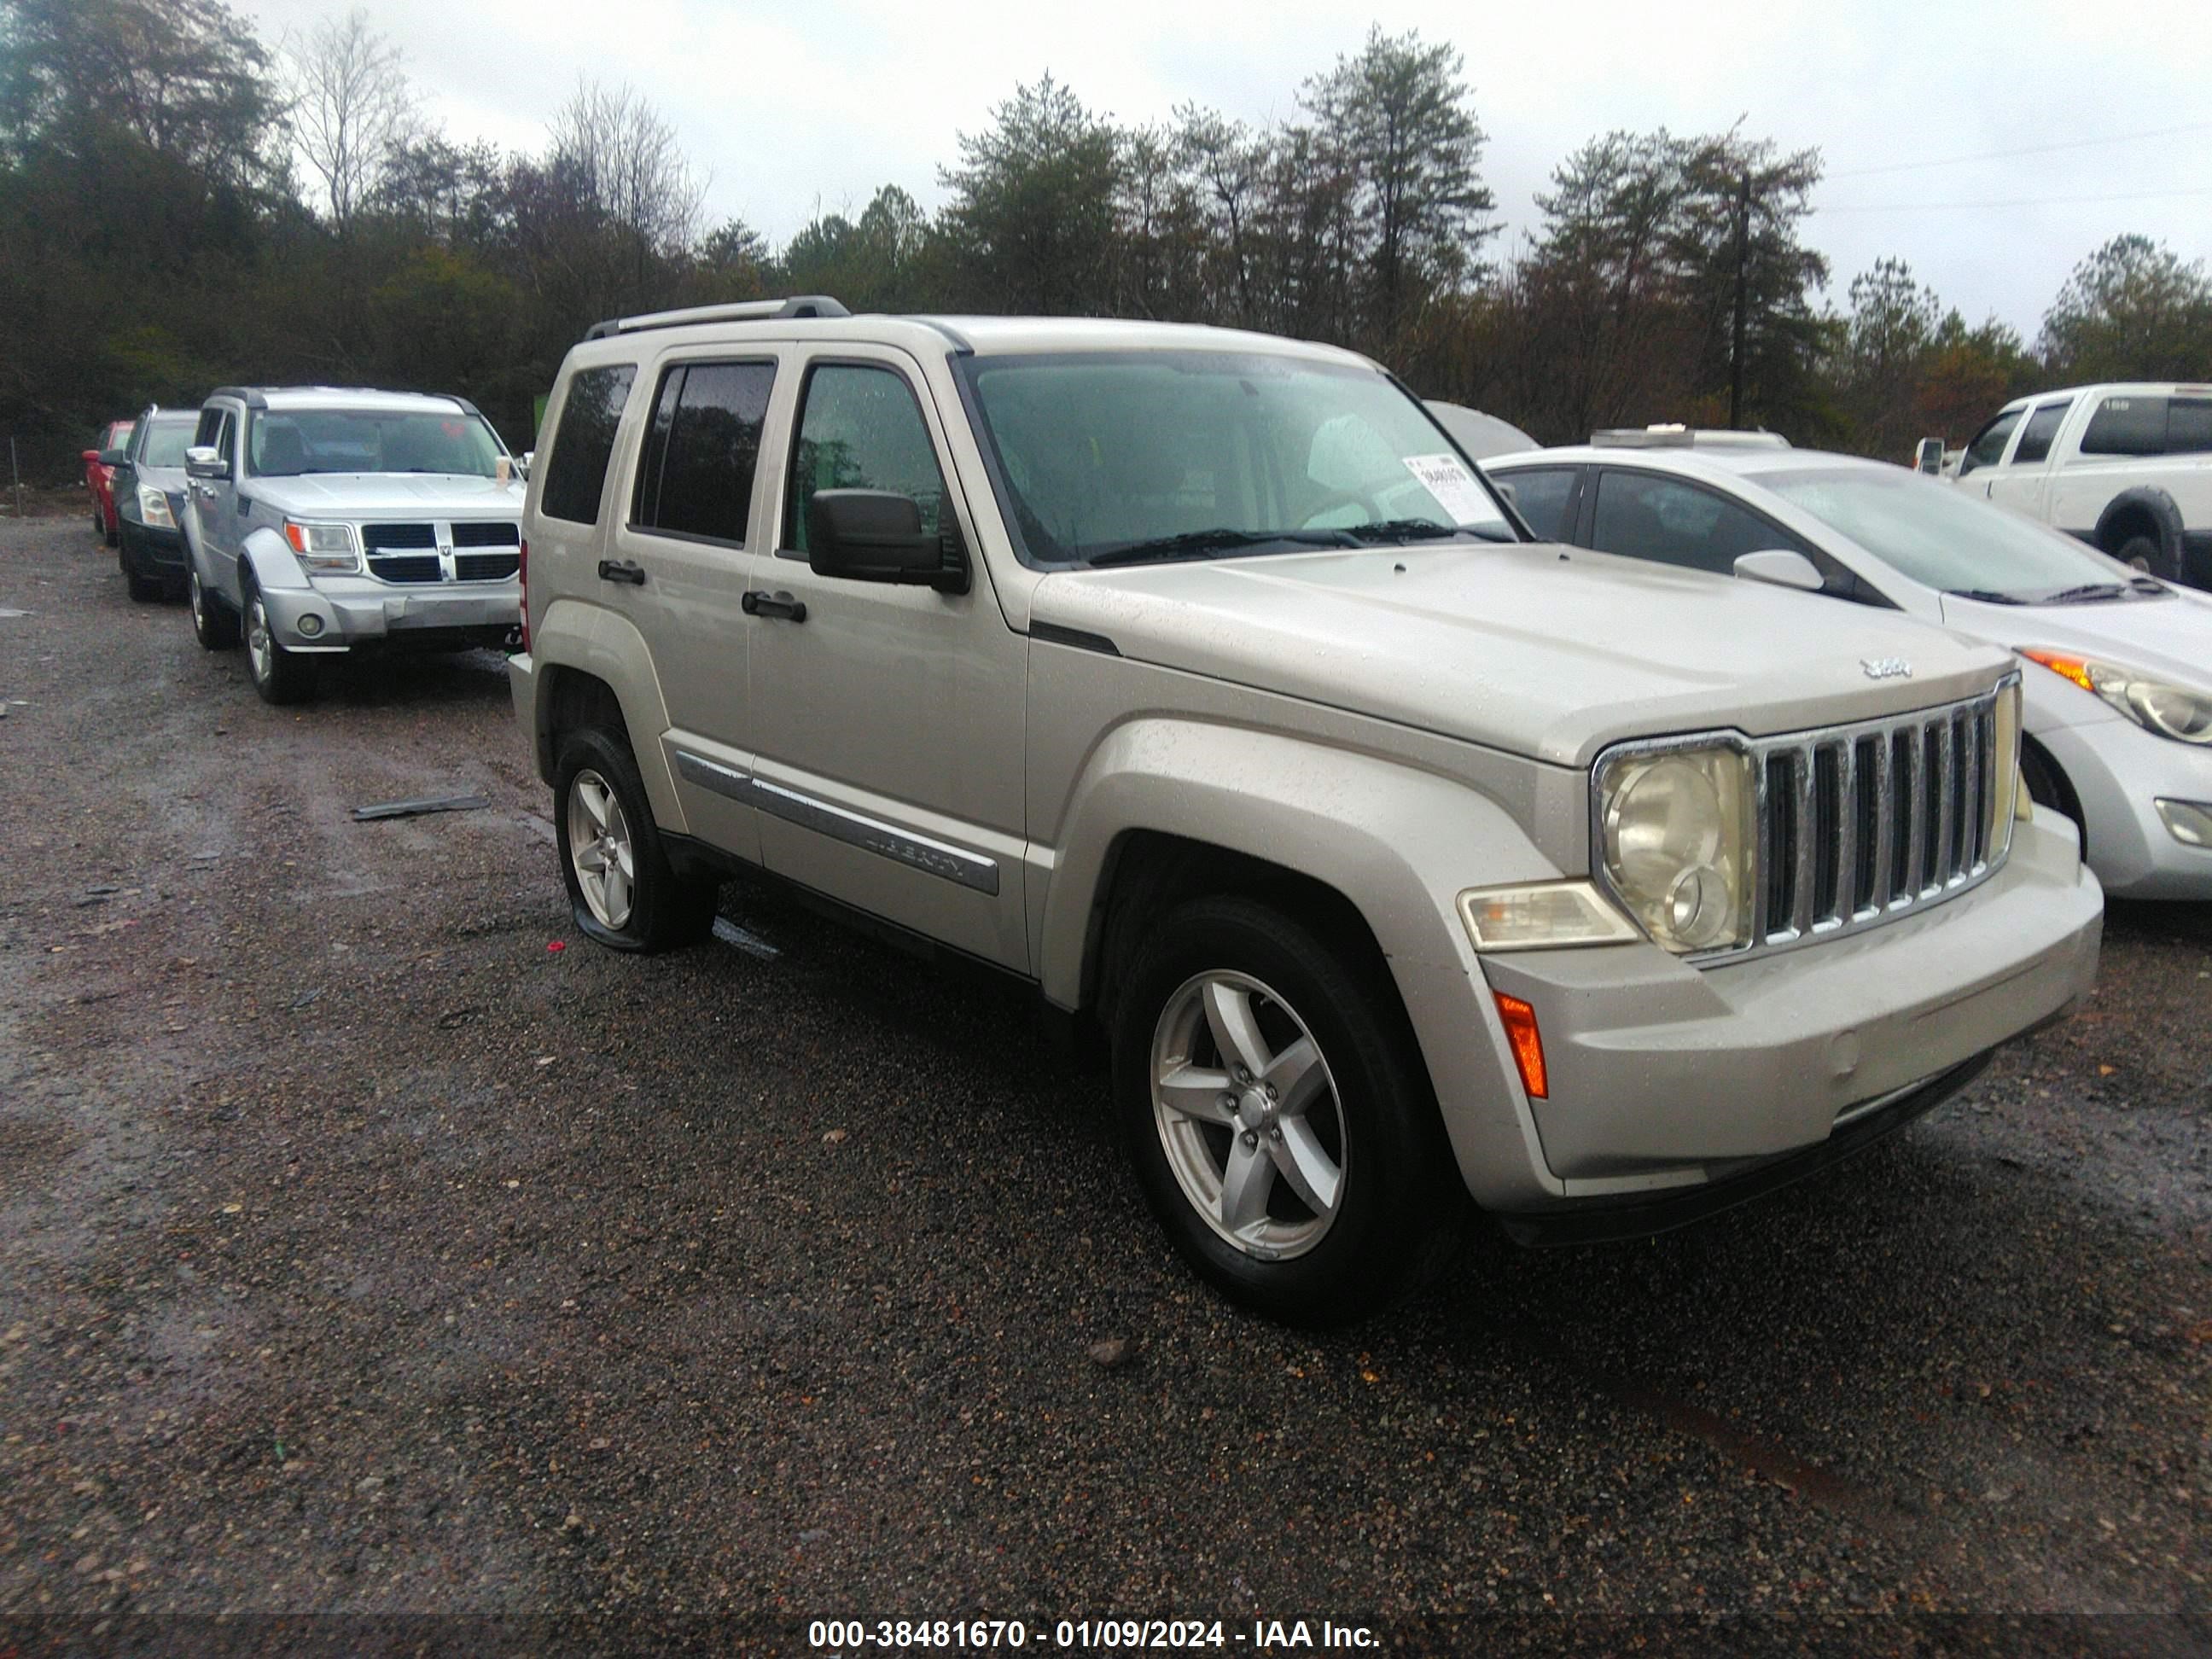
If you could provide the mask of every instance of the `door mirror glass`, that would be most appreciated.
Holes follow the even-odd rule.
[[[124,466],[128,461],[128,453],[126,449],[118,448],[100,453],[97,458],[100,465],[112,468]]]
[[[1816,566],[1802,554],[1793,550],[1774,549],[1746,553],[1734,561],[1734,574],[1739,578],[1813,592],[1825,591],[1825,579]]]
[[[1915,467],[1917,471],[1932,476],[1941,476],[1944,457],[1944,445],[1942,438],[1923,438],[1916,447]]]
[[[926,531],[921,505],[913,497],[887,490],[848,489],[817,490],[807,503],[806,518],[809,567],[818,574],[844,579],[939,586],[950,572],[940,538]]]
[[[228,478],[228,469],[219,449],[211,446],[194,446],[186,451],[186,470],[188,476],[196,478],[218,480]]]

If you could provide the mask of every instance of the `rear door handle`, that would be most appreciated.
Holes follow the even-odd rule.
[[[764,591],[746,591],[741,597],[741,609],[748,615],[784,618],[798,623],[805,621],[808,611],[805,602],[795,599],[787,591],[771,593]]]
[[[629,561],[601,560],[598,567],[598,574],[602,580],[641,586],[646,582],[646,572],[638,563]]]

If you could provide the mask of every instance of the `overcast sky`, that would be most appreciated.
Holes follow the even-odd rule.
[[[1370,23],[1457,46],[1488,142],[1483,169],[1499,201],[1506,251],[1538,220],[1532,198],[1563,157],[1608,128],[1708,133],[1744,118],[1747,133],[1823,150],[1828,171],[1808,234],[1833,264],[1829,297],[1840,307],[1851,276],[1893,253],[1972,322],[1993,313],[2029,337],[2075,263],[2113,234],[2140,230],[2193,260],[2212,256],[2212,4],[2204,0],[1925,0],[1913,6],[1881,0],[1498,4],[1449,0],[1375,0],[1367,7],[1304,0],[943,0],[933,5],[866,0],[367,0],[371,24],[398,45],[428,112],[452,136],[538,151],[550,117],[584,75],[635,87],[675,123],[709,185],[709,218],[740,216],[779,246],[820,211],[857,213],[880,184],[898,184],[930,208],[942,202],[937,172],[1017,85],[1052,71],[1092,107],[1128,125],[1156,121],[1192,100],[1255,123],[1293,115],[1300,81],[1358,47]],[[343,0],[245,0],[241,7],[271,42],[347,9]],[[2058,143],[2074,147],[1991,160],[1958,160]]]

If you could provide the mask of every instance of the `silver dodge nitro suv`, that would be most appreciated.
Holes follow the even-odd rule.
[[[483,415],[458,398],[349,389],[221,387],[205,401],[186,460],[188,487],[182,518],[192,624],[202,646],[218,650],[245,642],[255,690],[273,703],[295,702],[313,694],[317,660],[367,648],[501,645],[514,632],[520,616],[520,471]]]
[[[1344,351],[1231,331],[1125,322],[865,316],[811,300],[629,318],[598,325],[562,368],[526,510],[526,651],[509,661],[516,712],[555,798],[561,865],[580,929],[617,949],[667,947],[708,931],[722,874],[759,872],[1035,984],[1046,1002],[1103,1026],[1133,1159],[1159,1220],[1199,1273],[1246,1304],[1292,1321],[1342,1320],[1382,1304],[1448,1254],[1473,1200],[1522,1240],[1599,1237],[1674,1224],[1843,1157],[1941,1102],[2003,1042],[2066,1012],[2093,979],[2102,902],[2067,823],[2030,807],[2018,785],[2019,678],[2010,656],[1881,611],[1534,541],[1417,399],[1373,363]]]

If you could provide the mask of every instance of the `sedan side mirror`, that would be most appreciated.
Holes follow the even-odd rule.
[[[1776,549],[1756,551],[1741,556],[1734,562],[1734,574],[1739,578],[1813,592],[1825,592],[1826,580],[1816,566],[1802,553],[1790,550]]]
[[[923,527],[920,505],[913,497],[890,491],[866,489],[830,489],[816,492],[806,507],[810,568],[817,574],[843,579],[931,586],[943,592],[966,592],[969,576],[955,537],[927,534]]]
[[[100,452],[95,448],[87,448],[82,452],[81,458],[83,463],[89,465],[100,460]]]
[[[185,471],[190,477],[203,479],[221,480],[228,478],[230,471],[219,449],[210,446],[196,446],[187,449]]]

